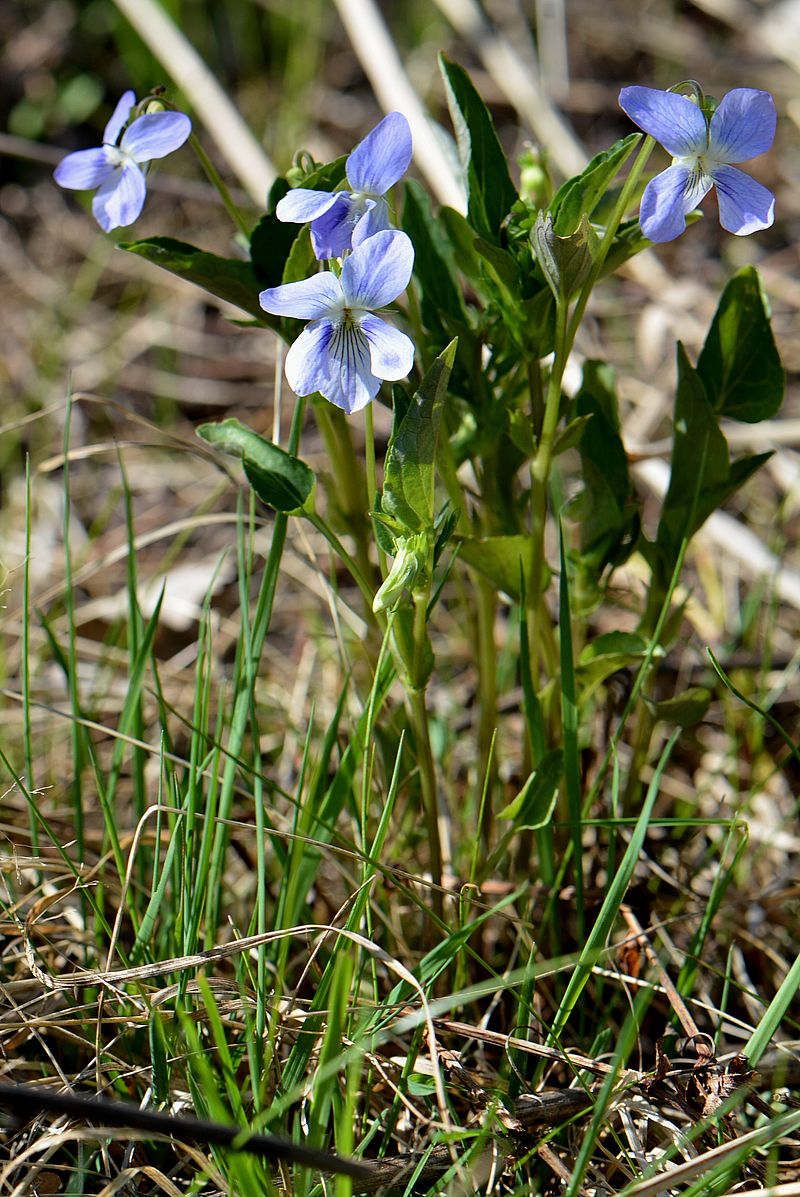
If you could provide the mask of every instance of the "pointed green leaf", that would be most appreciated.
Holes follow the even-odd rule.
[[[706,687],[695,686],[688,689],[668,699],[657,702],[646,702],[655,718],[683,728],[693,727],[704,718],[712,699],[712,694]]]
[[[526,460],[532,459],[536,451],[536,441],[534,435],[530,412],[516,409],[508,411],[507,416],[509,437],[518,450],[522,453]]]
[[[618,631],[601,634],[585,645],[580,654],[579,659],[579,665],[589,665],[601,659],[610,657],[619,658],[625,658],[629,662],[642,656],[648,651],[648,643],[646,639],[634,632]]]
[[[785,381],[784,372],[772,331],[768,306],[757,271],[748,265],[733,277],[724,290],[698,362],[697,369],[713,409],[719,415],[747,422],[756,422],[773,417],[782,403]]]
[[[280,285],[284,280],[284,272],[295,242],[302,232],[302,226],[281,221],[272,213],[261,218],[251,233],[250,248],[252,266],[261,289]]]
[[[391,441],[385,464],[382,510],[401,524],[406,532],[433,531],[434,522],[435,460],[440,419],[457,345],[454,339],[438,357],[422,382]]]
[[[674,561],[683,538],[692,536],[714,508],[708,506],[708,497],[712,492],[724,490],[728,481],[729,459],[727,442],[718,425],[699,374],[690,363],[683,346],[678,343],[678,379],[674,421],[670,484],[663,505],[657,533],[657,543],[667,549],[670,561]]]
[[[248,480],[261,501],[275,510],[291,514],[297,514],[311,509],[315,480],[314,474],[306,464],[245,426],[233,417],[217,423],[207,423],[197,427],[197,434],[208,443],[241,460]]]
[[[662,508],[652,560],[659,572],[659,584],[664,587],[676,560],[683,538],[691,538],[712,512],[724,503],[770,456],[769,452],[740,459],[730,465],[727,441],[718,423],[699,373],[691,365],[681,344],[678,344],[678,386],[676,402],[670,484]]]
[[[259,305],[258,296],[261,287],[252,265],[248,262],[236,259],[227,259],[203,251],[187,243],[167,237],[153,237],[130,243],[122,242],[119,247],[144,258],[176,275],[194,283],[213,295],[237,306],[256,318],[260,324],[276,327],[276,318],[270,318]]]
[[[438,216],[447,237],[458,271],[479,290],[482,280],[481,261],[475,247],[476,236],[475,231],[465,217],[459,212],[452,208],[445,206],[440,209]]]
[[[584,364],[582,388],[576,397],[574,409],[578,420],[585,421],[579,443],[584,489],[570,505],[569,516],[580,521],[580,556],[583,568],[596,577],[608,566],[620,564],[633,550],[638,532],[638,512],[633,503],[633,489],[629,473],[627,456],[620,434],[616,392],[613,370],[603,363],[588,361]]]
[[[532,234],[532,242],[536,259],[556,300],[566,301],[582,286],[591,271],[597,240],[585,214],[581,218],[578,228],[572,234],[561,236],[556,233],[549,213],[539,211]]]
[[[553,448],[554,457],[578,445],[581,440],[584,430],[592,417],[591,412],[571,420],[560,432],[557,436]]]
[[[530,537],[524,534],[483,537],[456,538],[459,545],[459,557],[491,581],[496,588],[519,602],[521,597],[521,576],[529,591],[531,579],[531,560]],[[544,567],[544,588],[549,582],[550,572]]]
[[[452,252],[441,233],[431,209],[431,202],[425,190],[414,180],[407,180],[405,186],[402,220],[402,227],[412,240],[415,251],[415,277],[421,289],[421,306],[423,319],[427,328],[442,331],[441,315],[445,314],[466,326],[467,316],[452,258]]]
[[[641,663],[648,652],[648,643],[644,638],[634,633],[617,631],[598,636],[583,648],[580,654],[576,674],[580,684],[581,701],[585,702],[593,691],[609,677],[621,670]],[[656,655],[663,655],[659,648]]]
[[[474,243],[483,275],[490,280],[496,291],[498,299],[506,314],[513,312],[519,319],[519,311],[522,299],[520,272],[517,261],[510,252],[479,236]]]
[[[559,748],[546,753],[534,771],[530,774],[516,798],[498,813],[498,817],[513,821],[516,830],[537,829],[549,823],[556,802],[559,786],[563,772],[563,753]]]
[[[581,174],[569,179],[561,186],[551,202],[550,211],[556,233],[563,236],[573,232],[577,228],[582,216],[591,216],[616,174],[642,138],[642,133],[633,133],[617,142],[612,146],[593,157]]]
[[[399,536],[393,550],[394,558],[392,568],[375,596],[373,603],[373,611],[377,613],[383,610],[394,610],[406,595],[423,584],[429,584],[430,537],[424,532],[407,536]]]
[[[507,160],[497,137],[492,117],[464,69],[440,55],[440,67],[445,84],[449,109],[455,131],[459,155],[467,186],[469,220],[477,233],[496,240],[502,223],[518,197],[509,173]]]
[[[303,225],[293,242],[289,255],[285,263],[281,282],[285,284],[292,282],[304,280],[317,271],[319,264],[316,259],[311,241],[310,225]]]

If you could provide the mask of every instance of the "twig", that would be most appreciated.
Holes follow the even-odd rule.
[[[652,967],[658,972],[662,986],[666,993],[675,1014],[688,1037],[695,1040],[706,1037],[702,1035],[696,1022],[685,1002],[662,965],[638,919],[629,907],[622,905],[620,911],[629,928],[633,932]]]
[[[0,1104],[11,1110],[18,1122],[44,1111],[99,1125],[127,1128],[194,1143],[213,1144],[277,1160],[284,1160],[318,1170],[346,1175],[356,1180],[372,1177],[372,1169],[368,1164],[272,1135],[251,1133],[247,1128],[226,1125],[213,1121],[143,1109],[132,1103],[73,1093],[63,1093],[51,1088],[25,1084],[0,1084]]]

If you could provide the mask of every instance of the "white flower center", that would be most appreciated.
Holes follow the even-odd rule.
[[[106,144],[104,147],[106,151],[106,156],[109,166],[116,171],[121,171],[126,165],[137,166],[136,162],[132,156],[118,146],[114,146]]]

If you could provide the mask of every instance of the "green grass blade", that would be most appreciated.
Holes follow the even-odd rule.
[[[660,781],[680,732],[677,728],[670,737],[662,753],[649,786],[642,809],[631,834],[629,843],[613,881],[608,890],[596,920],[587,937],[576,967],[557,1010],[548,1039],[549,1043],[557,1043],[603,949],[610,933],[639,859],[655,802],[659,794]]]

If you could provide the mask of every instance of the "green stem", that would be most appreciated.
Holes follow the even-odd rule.
[[[559,300],[556,305],[555,353],[548,381],[540,439],[530,466],[531,494],[530,589],[528,596],[528,619],[531,660],[531,676],[535,688],[538,683],[540,641],[546,630],[539,624],[548,618],[542,597],[545,564],[544,545],[547,511],[547,491],[556,431],[560,412],[562,378],[566,362],[567,302]]]
[[[323,437],[336,484],[336,492],[333,499],[344,517],[344,521],[355,542],[355,557],[362,575],[367,578],[373,574],[369,548],[370,534],[368,511],[369,501],[363,466],[355,451],[350,430],[343,414],[324,400],[320,399],[314,405],[315,418]]]
[[[644,140],[638,155],[626,178],[599,247],[594,256],[592,267],[579,295],[570,322],[565,345],[567,356],[571,350],[577,331],[582,319],[591,293],[599,278],[615,236],[638,184],[642,173],[655,146],[655,139],[648,135]]]
[[[377,479],[373,404],[368,404],[364,410],[365,414],[365,457],[367,492],[370,513],[374,512],[378,506],[377,491]],[[385,578],[387,574],[387,565],[386,556],[375,537],[375,545],[377,552],[380,577]]]
[[[369,403],[364,410],[365,452],[365,464],[368,502],[370,511],[374,510],[377,491],[374,428],[373,403]]]
[[[229,190],[196,136],[192,134],[189,139],[192,147],[197,155],[205,174],[218,193],[225,208],[239,232],[250,242],[250,229],[234,201]]]
[[[547,492],[560,409],[563,374],[591,293],[599,278],[620,224],[627,210],[647,161],[655,145],[654,138],[647,136],[624,183],[601,242],[595,254],[590,272],[581,290],[570,319],[568,299],[557,299],[554,356],[547,387],[541,431],[536,453],[531,463],[531,576],[530,593],[528,597],[531,656],[531,673],[535,685],[537,679],[540,632],[538,615],[546,615],[541,599],[544,570],[544,540],[547,512]],[[531,401],[534,426],[541,403],[539,386],[532,377]]]
[[[31,598],[30,575],[32,514],[31,497],[30,457],[26,453],[25,466],[25,551],[23,571],[21,685],[23,700],[23,736],[26,782],[31,792],[36,794],[36,776],[34,772],[34,757],[32,743],[30,667],[31,656],[30,649],[30,622]],[[39,855],[39,843],[38,824],[32,807],[29,807],[29,822],[31,845],[31,854],[35,857]]]
[[[556,307],[555,351],[547,388],[541,435],[534,458],[531,463],[532,546],[530,602],[535,607],[541,594],[544,571],[543,543],[547,510],[547,488],[561,404],[561,387],[567,354],[567,319],[568,311],[566,301],[558,301]]]
[[[494,741],[498,724],[497,705],[497,655],[494,631],[496,608],[496,590],[485,578],[477,577],[476,593],[477,608],[476,613],[478,658],[479,712],[478,740],[479,744],[480,775],[486,791],[486,800],[482,805],[479,827],[479,839],[486,847],[490,846],[493,830],[493,802],[494,786],[497,770],[494,751]]]
[[[429,733],[429,723],[424,690],[407,687],[407,701],[416,745],[422,800],[430,850],[430,864],[432,879],[432,903],[434,914],[440,921],[443,917],[442,870],[442,859],[438,815],[438,797],[435,767]]]
[[[544,417],[544,396],[542,386],[542,378],[540,362],[532,359],[528,364],[528,381],[531,404],[531,419],[534,436],[538,442],[541,436]]]

